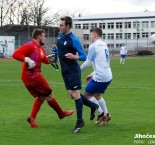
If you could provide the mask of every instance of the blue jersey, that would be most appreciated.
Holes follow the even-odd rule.
[[[60,32],[59,34],[58,32],[57,48],[58,46],[58,55],[59,57],[62,70],[62,72],[77,72],[81,71],[80,68],[79,64],[78,64],[77,60],[69,59],[65,57],[67,56],[64,56],[68,53],[72,53],[74,56],[77,52],[79,56],[79,60],[83,60],[82,61],[86,60],[86,55],[82,46],[78,38],[72,33],[66,34],[66,35]]]
[[[53,47],[52,53],[53,52],[56,56],[58,53],[58,48],[57,47]]]

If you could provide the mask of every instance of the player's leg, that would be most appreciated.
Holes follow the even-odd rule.
[[[58,61],[58,56],[56,56],[55,61],[56,70],[59,70]]]
[[[39,85],[38,90],[38,94],[40,94],[40,96],[43,96],[41,97],[46,99],[49,106],[55,110],[58,115],[59,118],[61,119],[67,116],[68,116],[72,115],[74,111],[73,110],[69,110],[67,111],[63,110],[57,101],[54,97],[53,92],[52,94],[52,90],[47,82],[43,76],[39,76],[38,79],[39,79],[38,83]]]
[[[97,102],[96,98],[93,97],[93,94],[96,92],[98,92],[98,86],[96,85],[97,81],[96,83],[92,78],[87,85],[86,85],[84,93],[85,95],[86,96],[91,99],[89,100],[91,101],[98,105],[100,107],[96,108],[96,111],[98,114],[101,121],[104,116],[104,113],[100,106],[99,105],[98,100]],[[91,109],[91,112],[90,115],[91,113],[90,117],[95,117],[95,110],[93,115],[92,111]]]
[[[53,66],[56,71],[56,68],[55,63],[50,64]]]
[[[109,114],[105,100],[102,98],[101,93],[102,93],[103,94],[104,94],[108,86],[111,82],[112,81],[106,82],[101,83],[102,88],[101,86],[100,90],[97,91],[100,92],[100,93],[94,94],[94,95],[98,102],[100,106],[104,112],[106,116],[106,118],[107,119],[103,120],[102,124],[104,125],[108,123],[107,122],[111,119],[111,115]],[[99,86],[98,87],[99,89]]]
[[[36,122],[35,120],[37,115],[38,114],[41,107],[44,101],[45,100],[42,100],[37,97],[34,102],[32,108],[32,110],[28,118],[27,117],[27,121],[31,124],[29,125],[34,128],[39,127],[39,126]]]
[[[55,63],[56,67],[56,70],[59,70],[59,67],[57,63]]]
[[[122,55],[120,55],[120,64],[122,64],[123,60]]]
[[[73,131],[73,133],[78,133],[82,127],[83,127],[85,123],[82,117],[83,109],[83,102],[80,95],[80,90],[68,90],[68,92],[71,98],[73,98],[75,100],[75,104],[76,108],[77,119],[75,127]]]
[[[52,93],[46,97],[47,102],[49,106],[55,110],[58,115],[59,119],[61,119],[67,116],[69,116],[73,114],[74,112],[74,110],[69,110],[67,111],[62,109],[58,102],[57,101],[54,97],[53,93]]]
[[[35,98],[35,101],[34,101],[30,115],[27,117],[27,121],[28,121],[31,127],[36,128],[40,126],[35,122],[37,121],[35,121],[37,114],[38,114],[41,107],[44,101],[44,99],[42,99],[38,98],[37,86],[36,84],[37,80],[35,78],[31,80],[23,81],[23,82],[31,95]]]
[[[81,97],[84,105],[89,107],[90,109],[91,107],[90,120],[93,120],[95,117],[95,112],[99,107],[98,103],[96,103],[88,99],[85,95],[81,94],[80,95]]]
[[[104,111],[101,107],[97,99],[97,97],[96,97],[97,95],[100,95],[100,94],[94,94],[94,96],[90,98],[93,102],[97,103],[99,105],[99,108],[96,111],[98,114],[97,120],[95,122],[96,125],[100,124],[102,121],[106,119],[106,114]],[[94,97],[95,96],[95,97]]]
[[[89,100],[93,102],[98,105],[98,108],[96,109],[96,113],[99,115],[103,114],[103,111],[98,102],[94,96],[92,96],[92,98],[91,96]],[[95,118],[95,113],[94,116]],[[92,115],[92,112],[91,113]]]
[[[123,55],[122,65],[123,64],[125,64],[125,57],[127,56]]]
[[[82,99],[80,95],[81,83],[81,71],[79,67],[79,70],[75,71],[71,73],[63,73],[62,71],[62,75],[65,85],[66,89],[68,92],[68,93],[73,100],[74,98],[76,110],[77,119],[75,127],[73,131],[73,133],[78,133],[80,130],[84,125],[85,124],[82,117],[83,109],[83,103]]]

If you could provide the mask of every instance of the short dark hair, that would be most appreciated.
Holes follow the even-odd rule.
[[[90,32],[94,32],[99,36],[101,37],[102,35],[102,30],[100,28],[96,27],[91,29],[90,28]]]
[[[70,16],[65,16],[60,18],[61,21],[65,21],[65,25],[69,25],[69,28],[72,28],[72,22],[73,24],[72,19]]]
[[[46,33],[45,30],[37,28],[33,30],[32,34],[32,38],[35,39],[40,35],[43,33],[47,34]]]

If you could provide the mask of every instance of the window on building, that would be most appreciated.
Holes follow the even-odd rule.
[[[131,33],[125,33],[125,39],[131,39]]]
[[[122,28],[122,22],[116,22],[116,29],[118,29]]]
[[[133,28],[135,28],[135,29],[140,27],[140,22],[139,21],[135,21],[134,23],[133,21]]]
[[[125,22],[125,28],[131,28],[131,22]]]
[[[140,33],[133,33],[133,39],[139,39],[140,37]]]
[[[84,23],[83,25],[83,29],[89,29],[89,24],[88,23]]]
[[[114,23],[108,23],[108,29],[114,29]]]
[[[151,35],[155,34],[155,32],[151,32]]]
[[[89,34],[84,34],[84,40],[89,40]]]
[[[97,27],[97,23],[91,23],[91,28]]]
[[[102,39],[106,39],[106,34],[103,34],[102,37]]]
[[[121,48],[122,44],[116,44],[116,48]]]
[[[99,23],[99,28],[101,29],[105,29],[105,23]]]
[[[147,21],[142,21],[142,27],[144,28],[148,28],[148,26],[149,22]]]
[[[116,33],[116,39],[122,39],[122,33]]]
[[[154,28],[155,28],[155,21],[151,21],[151,27]]]
[[[142,33],[142,38],[146,38],[149,37],[147,31],[146,33]]]
[[[108,39],[114,39],[114,34],[113,33],[109,33],[108,35]]]
[[[107,44],[108,48],[111,49],[109,48],[114,48],[114,44]]]
[[[80,29],[81,28],[81,24],[75,24],[75,28]]]

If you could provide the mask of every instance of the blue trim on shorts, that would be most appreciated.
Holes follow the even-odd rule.
[[[100,93],[104,94],[108,86],[111,82],[113,80],[111,80],[108,82],[100,82],[94,81],[92,78],[88,84],[87,84],[85,88],[85,92],[90,93],[88,94],[93,94]]]

